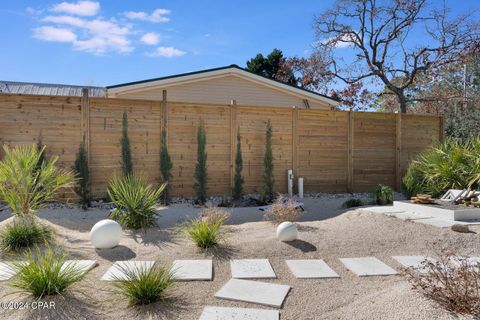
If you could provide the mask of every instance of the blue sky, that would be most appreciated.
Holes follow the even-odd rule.
[[[108,85],[233,64],[244,66],[246,61],[258,52],[267,53],[278,47],[287,55],[307,55],[314,40],[313,17],[331,5],[334,0],[312,1],[305,0],[285,1],[184,1],[180,0],[174,1],[49,1],[18,0],[2,2],[0,9],[0,80],[7,80],[92,85]],[[480,0],[450,1],[446,2],[455,11],[467,11],[480,10]]]

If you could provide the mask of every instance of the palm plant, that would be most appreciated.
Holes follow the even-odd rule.
[[[166,184],[162,184],[158,188],[148,184],[143,177],[130,174],[126,176],[115,177],[111,182],[107,192],[115,208],[110,214],[110,218],[116,220],[125,227],[131,229],[146,229],[156,224],[156,220],[158,216],[155,206],[159,201],[162,194],[166,188]]]
[[[0,163],[0,196],[3,201],[7,203],[15,214],[22,215],[34,214],[46,202],[55,200],[58,193],[61,189],[73,186],[75,180],[73,171],[60,168],[56,166],[58,160],[58,156],[53,156],[48,159],[44,159],[45,146],[39,152],[35,145],[29,146],[22,145],[12,148],[4,146],[5,157]]]
[[[65,293],[73,285],[84,279],[87,270],[77,267],[75,262],[66,262],[67,257],[66,253],[55,251],[49,247],[43,254],[38,248],[35,253],[29,251],[24,258],[20,261],[12,263],[12,268],[16,273],[7,284],[12,287],[18,290],[14,293],[29,294],[39,299],[45,296],[61,294]]]
[[[120,268],[122,272],[126,277],[118,278],[114,278],[113,283],[116,293],[128,299],[131,306],[132,305],[144,305],[156,302],[164,298],[165,292],[174,282],[173,272],[168,267],[155,267],[151,268],[142,267],[128,268]]]

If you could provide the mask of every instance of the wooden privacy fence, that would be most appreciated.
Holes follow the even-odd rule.
[[[196,134],[200,118],[204,121],[207,137],[208,191],[210,195],[230,194],[233,177],[237,130],[240,130],[245,182],[244,189],[247,194],[261,191],[266,121],[272,121],[275,188],[277,192],[285,192],[287,185],[287,170],[292,168],[296,177],[304,177],[304,188],[306,192],[322,192],[371,191],[379,182],[399,189],[402,177],[410,160],[436,141],[443,138],[443,118],[432,116],[336,111],[323,111],[307,109],[248,106],[190,104],[166,101],[166,93],[163,101],[156,101],[79,97],[37,96],[0,94],[0,143],[10,145],[35,143],[40,134],[47,147],[47,155],[55,154],[60,156],[60,166],[72,167],[83,135],[87,143],[93,193],[97,195],[103,195],[112,176],[121,172],[121,151],[120,142],[123,112],[128,112],[129,134],[135,171],[141,172],[152,182],[157,181],[160,174],[160,143],[161,131],[164,126],[168,133],[168,147],[173,163],[172,195],[189,197],[193,195],[194,173],[196,158]]]

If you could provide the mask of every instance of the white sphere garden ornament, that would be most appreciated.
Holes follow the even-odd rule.
[[[94,247],[98,249],[107,249],[112,248],[118,245],[120,241],[122,234],[122,229],[120,225],[115,221],[109,219],[105,219],[98,222],[93,226],[90,232],[90,239]]]
[[[288,221],[286,221],[278,225],[276,232],[277,237],[279,241],[286,242],[296,240],[298,235],[298,232],[296,224]]]

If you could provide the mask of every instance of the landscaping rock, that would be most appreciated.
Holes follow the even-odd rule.
[[[463,233],[471,233],[472,231],[470,230],[468,225],[456,224],[455,224],[451,226],[451,230],[456,232]]]

